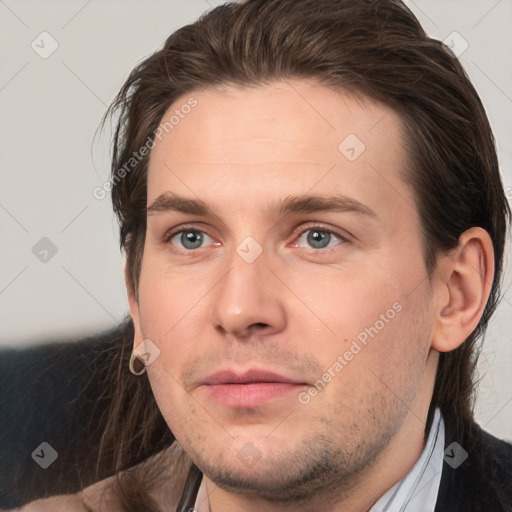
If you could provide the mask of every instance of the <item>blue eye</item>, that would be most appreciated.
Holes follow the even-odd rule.
[[[328,229],[318,226],[314,226],[301,232],[294,246],[318,250],[320,250],[335,246],[347,241],[345,238]],[[164,242],[182,251],[192,251],[203,248],[208,245],[219,245],[219,243],[214,241],[209,235],[202,231],[195,229],[183,229],[165,238]]]
[[[323,249],[337,244],[330,244],[336,239],[340,242],[344,241],[341,237],[332,232],[328,230],[315,228],[311,228],[302,232],[302,233],[298,238],[299,242],[306,234],[306,242],[314,249]]]
[[[203,232],[194,230],[183,230],[173,235],[169,240],[174,246],[178,243],[174,239],[178,239],[184,249],[191,250],[195,249],[200,248],[205,238],[205,237],[210,238],[208,235]]]

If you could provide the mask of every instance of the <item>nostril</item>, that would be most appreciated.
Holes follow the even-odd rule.
[[[254,326],[263,328],[268,327],[268,324],[259,322],[260,323],[251,324]]]

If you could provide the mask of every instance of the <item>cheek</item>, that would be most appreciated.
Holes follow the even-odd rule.
[[[426,287],[421,287],[416,292],[408,296],[404,295],[388,309],[378,315],[378,319],[373,321],[370,327],[365,328],[363,333],[366,343],[361,361],[368,376],[375,386],[387,387],[387,394],[401,397],[406,404],[414,394],[424,372],[429,351],[432,326],[432,320],[429,313],[428,294]]]
[[[349,278],[337,282],[333,280],[326,282],[321,291],[308,291],[311,302],[317,306],[316,312],[329,329],[324,328],[322,332],[329,334],[322,337],[322,344],[314,343],[316,353],[324,370],[335,374],[337,384],[331,389],[350,389],[354,400],[372,393],[387,393],[383,382],[388,383],[394,389],[405,391],[407,375],[415,381],[420,378],[429,349],[432,320],[430,314],[428,281],[424,283],[411,293],[407,279],[391,279],[390,274],[383,276],[369,271],[359,275],[359,279]]]
[[[399,283],[390,279],[389,274],[383,275],[370,268],[363,268],[355,272],[338,270],[327,273],[310,274],[307,278],[302,275],[293,282],[293,288],[300,300],[307,308],[306,314],[310,320],[309,324],[319,326],[319,332],[323,333],[324,340],[339,349],[358,336],[362,340],[370,336],[368,332],[387,330],[388,326],[399,315],[404,299],[404,294],[400,288]],[[301,316],[294,319],[302,323]]]
[[[203,289],[209,284],[199,279],[194,279],[189,270],[171,270],[168,265],[159,258],[148,256],[144,263],[141,274],[139,292],[139,300],[141,320],[141,324],[144,335],[156,341],[166,339],[177,331],[191,324],[195,314],[203,308],[202,301],[207,290]]]
[[[176,279],[172,280],[165,278],[165,274],[160,273],[156,267],[150,272],[145,272],[141,277],[139,291],[139,307],[142,336],[146,339],[150,339],[158,348],[159,356],[147,369],[154,395],[162,410],[169,409],[180,394],[182,390],[179,384],[182,372],[187,360],[193,357],[195,351],[193,341],[197,342],[197,320],[192,313],[196,313],[201,307],[198,303],[200,299],[198,291],[184,291],[185,285]]]
[[[159,409],[167,424],[175,436],[181,440],[183,435],[187,435],[187,424],[194,421],[200,415],[196,409],[197,403],[189,399],[183,389],[179,382],[178,373],[177,369],[167,362],[160,361],[157,361],[147,368],[147,372],[153,395],[157,403]],[[162,353],[161,359],[166,357],[166,353]]]
[[[385,423],[385,417],[390,417],[401,410],[403,413],[414,398],[422,379],[428,354],[428,330],[427,319],[410,303],[405,302],[388,314],[387,322],[378,315],[373,314],[365,327],[361,329],[358,324],[351,328],[355,335],[343,337],[338,343],[337,347],[331,347],[328,358],[323,358],[325,372],[321,379],[330,381],[316,400],[321,415],[332,418],[334,422],[341,421],[344,415],[354,415],[361,419],[361,426],[370,428],[370,422]],[[415,319],[409,315],[420,313]],[[328,376],[329,368],[334,377]]]

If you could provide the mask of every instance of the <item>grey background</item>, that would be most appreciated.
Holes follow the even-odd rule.
[[[91,191],[109,178],[109,131],[95,133],[102,115],[134,65],[159,47],[170,33],[221,2],[210,0],[124,1],[86,0],[55,1],[0,0],[0,32],[2,65],[0,71],[1,154],[2,162],[0,197],[0,345],[19,345],[75,336],[115,325],[128,312],[123,279],[123,260],[118,248],[118,234],[109,199],[96,200]],[[454,45],[458,52],[466,48],[460,58],[486,106],[496,137],[503,176],[509,200],[512,196],[512,77],[511,52],[512,1],[508,0],[410,0],[405,3],[414,11],[430,35]],[[504,299],[490,326],[479,366],[481,381],[476,417],[487,430],[503,438],[512,438],[512,342],[512,295],[509,239]],[[46,60],[39,55],[50,50],[54,40],[59,46]]]

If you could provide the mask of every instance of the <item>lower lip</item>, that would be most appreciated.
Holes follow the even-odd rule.
[[[208,385],[207,388],[210,397],[226,406],[237,407],[255,407],[263,405],[273,400],[286,395],[292,392],[298,393],[305,385],[299,384],[276,382],[256,382],[258,383],[240,384],[228,384]]]

